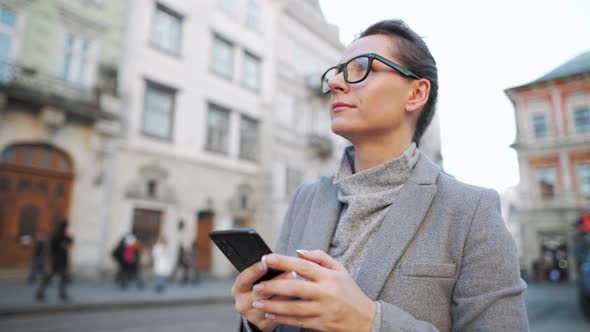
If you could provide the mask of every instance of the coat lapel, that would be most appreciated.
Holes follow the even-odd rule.
[[[400,192],[400,194],[390,208],[378,230],[373,235],[366,249],[365,257],[361,263],[360,274],[356,282],[366,295],[373,300],[377,299],[388,277],[419,228],[429,208],[436,191],[435,182],[440,169],[422,153],[412,174]]]
[[[318,249],[327,252],[338,222],[342,206],[338,199],[338,189],[333,183],[333,177],[327,177],[322,179],[321,184],[317,192],[315,193],[304,235],[302,248],[296,248],[299,249],[314,250]]]

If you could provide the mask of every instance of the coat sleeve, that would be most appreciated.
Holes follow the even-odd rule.
[[[292,197],[282,224],[281,230],[276,246],[276,253],[285,253],[287,250],[289,236],[293,225],[293,221],[294,217],[296,204],[297,204],[299,195],[302,190],[303,184],[295,191]],[[240,323],[239,332],[256,332],[260,331],[243,316],[241,316]],[[287,327],[280,328],[280,326],[274,331],[280,331],[285,329]]]
[[[500,197],[494,190],[486,190],[480,199],[474,215],[464,248],[460,274],[454,289],[451,309],[453,330],[528,331],[528,322],[523,295],[526,288],[525,282],[521,279],[515,243],[503,222],[500,212]]]
[[[452,331],[528,331],[528,321],[523,296],[526,285],[520,276],[515,244],[502,219],[500,212],[500,198],[494,190],[486,190],[482,194],[475,210],[463,249],[461,268],[453,293],[451,311]],[[411,314],[392,304],[380,301],[381,307],[380,324],[374,324],[380,327],[378,332],[409,331],[438,331],[436,327],[427,322],[416,319]]]

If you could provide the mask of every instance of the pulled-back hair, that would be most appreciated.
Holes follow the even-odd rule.
[[[434,115],[436,102],[438,94],[438,76],[436,63],[426,44],[423,39],[406,24],[403,20],[395,19],[379,21],[362,32],[358,38],[379,34],[383,35],[390,36],[397,45],[398,54],[393,54],[401,62],[400,64],[420,77],[428,80],[431,86],[427,102],[420,114],[416,126],[413,141],[418,145],[421,138],[431,121]]]

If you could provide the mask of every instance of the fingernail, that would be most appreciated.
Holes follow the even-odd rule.
[[[265,262],[266,263],[275,263],[277,262],[277,258],[273,255],[267,255],[263,257],[266,257]]]
[[[262,303],[258,301],[254,301],[252,304],[253,307],[259,309],[263,308],[263,304]]]
[[[291,277],[294,279],[298,278],[297,277],[297,273],[294,271],[291,272]]]
[[[296,252],[301,255],[305,255],[309,253],[309,251],[302,249],[297,249]]]
[[[263,290],[264,289],[264,285],[260,284],[256,284],[255,286],[254,284],[253,291],[254,291],[258,292]]]
[[[275,320],[276,316],[272,314],[268,313],[266,313],[265,316],[265,318],[271,320]]]
[[[267,270],[266,259],[267,256],[265,255],[261,258],[261,262],[262,264],[259,268],[260,271],[263,271]]]

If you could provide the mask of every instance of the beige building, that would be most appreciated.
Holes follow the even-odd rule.
[[[71,261],[79,269],[95,274],[104,253],[104,243],[107,238],[105,222],[108,218],[107,199],[110,194],[103,181],[107,170],[106,158],[114,136],[118,135],[120,128],[119,120],[121,101],[117,94],[115,81],[121,48],[121,31],[126,2],[106,2],[101,5],[75,0],[49,1],[28,1],[0,0],[0,278],[7,276],[21,276],[28,272],[35,238],[39,233],[50,234],[57,223],[64,219],[68,220],[75,240]]]
[[[505,90],[514,105],[517,125],[517,137],[513,146],[518,153],[520,180],[513,206],[520,225],[521,255],[521,266],[528,274],[542,280],[552,278],[567,279],[576,272],[571,249],[574,224],[590,202],[590,52],[586,52],[572,59],[533,82]]]

